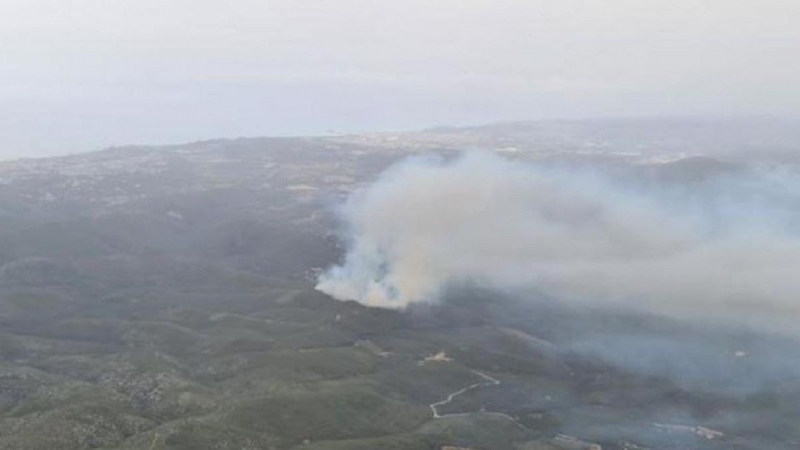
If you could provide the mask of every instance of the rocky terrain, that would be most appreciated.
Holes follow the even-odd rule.
[[[314,290],[316,274],[342,256],[334,205],[408,154],[433,153],[446,158],[462,150],[484,150],[544,163],[604,165],[624,176],[643,176],[690,184],[719,171],[742,170],[746,154],[759,149],[759,164],[795,163],[799,140],[792,124],[758,123],[747,129],[733,123],[655,122],[554,122],[507,124],[467,129],[436,129],[423,132],[310,138],[265,138],[206,141],[178,146],[115,148],[79,156],[0,162],[0,449],[210,450],[215,449],[653,449],[791,449],[800,444],[800,347],[788,338],[729,328],[699,328],[672,320],[610,311],[580,311],[540,299],[520,299],[477,288],[454,289],[441,304],[394,312],[334,300]]]

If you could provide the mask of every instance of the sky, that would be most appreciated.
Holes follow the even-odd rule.
[[[527,119],[678,115],[759,115],[800,116],[800,2],[793,0],[541,0],[228,0],[0,0],[0,159],[41,156],[99,149],[109,145],[171,143],[222,137],[311,134],[403,129]]]

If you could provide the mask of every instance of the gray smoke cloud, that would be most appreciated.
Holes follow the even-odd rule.
[[[759,317],[792,316],[800,310],[800,237],[796,232],[800,219],[800,190],[793,175],[748,171],[738,174],[720,174],[700,183],[682,184],[637,181],[594,170],[548,167],[504,159],[493,154],[475,153],[448,160],[434,157],[408,159],[384,173],[376,182],[351,196],[340,211],[347,230],[347,251],[341,264],[331,268],[318,279],[318,289],[340,300],[355,300],[369,306],[401,309],[415,302],[433,302],[450,283],[472,282],[509,290],[535,289],[553,298],[674,313],[717,316],[731,314]]]

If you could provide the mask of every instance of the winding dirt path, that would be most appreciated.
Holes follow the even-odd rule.
[[[433,414],[433,418],[436,419],[452,416],[459,416],[470,413],[439,414],[438,407],[444,406],[452,402],[456,397],[476,388],[484,386],[496,386],[501,384],[500,381],[490,376],[475,370],[470,371],[486,381],[476,383],[452,393],[448,395],[446,399],[441,401],[430,404],[429,406]]]

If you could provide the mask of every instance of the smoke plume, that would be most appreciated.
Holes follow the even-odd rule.
[[[474,153],[453,159],[411,158],[388,170],[372,185],[352,195],[340,211],[347,230],[347,251],[341,264],[329,269],[318,281],[318,289],[340,300],[355,300],[371,307],[402,308],[414,302],[433,302],[448,284],[466,282],[519,291],[532,288],[558,299],[695,314],[787,315],[800,311],[800,238],[795,230],[800,222],[800,195],[793,177],[755,172],[711,174],[701,182],[683,183],[649,180],[645,177],[614,177],[604,171],[530,164],[508,160],[492,154]]]

